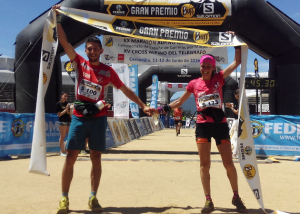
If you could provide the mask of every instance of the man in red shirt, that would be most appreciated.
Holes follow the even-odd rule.
[[[99,186],[101,174],[101,154],[106,148],[105,136],[107,125],[107,107],[99,108],[95,104],[102,100],[100,107],[105,105],[105,100],[108,85],[110,84],[119,89],[130,99],[139,105],[146,114],[151,115],[153,109],[144,104],[134,92],[124,85],[113,68],[104,64],[100,63],[99,58],[103,52],[102,45],[99,39],[95,37],[89,38],[85,45],[85,53],[89,59],[88,61],[76,53],[74,49],[68,41],[65,33],[60,23],[60,15],[57,11],[57,28],[58,38],[65,52],[71,60],[76,73],[75,89],[76,99],[70,130],[66,147],[68,151],[62,173],[62,198],[60,201],[57,214],[66,214],[69,209],[69,203],[68,194],[73,175],[73,168],[78,155],[80,151],[85,149],[85,140],[88,136],[89,140],[90,156],[92,164],[91,175],[91,194],[88,203],[88,205],[93,212],[101,212],[102,208],[98,202],[96,195]],[[61,5],[55,5],[52,9],[59,9]]]
[[[176,135],[177,137],[179,133],[180,135],[180,131],[182,123],[182,107],[178,107],[180,108],[175,108],[173,112],[174,119],[175,121],[176,131]]]

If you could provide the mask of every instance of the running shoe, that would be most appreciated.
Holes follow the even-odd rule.
[[[214,211],[214,205],[212,201],[210,200],[206,200],[204,208],[201,210],[201,213],[210,213]]]
[[[88,154],[85,150],[81,150],[81,154],[86,155]]]
[[[100,205],[96,197],[94,196],[92,196],[89,200],[88,205],[90,209],[94,212],[101,212],[103,209]]]
[[[61,153],[60,156],[66,157],[68,155],[65,153]]]
[[[232,199],[232,203],[235,207],[236,206],[238,212],[243,213],[247,213],[247,210],[241,198],[239,197],[235,198]]]
[[[56,214],[67,214],[69,210],[69,203],[68,198],[64,196],[64,198],[63,196],[59,203],[59,207]]]

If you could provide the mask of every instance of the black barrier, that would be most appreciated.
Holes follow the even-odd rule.
[[[270,60],[269,78],[275,78],[279,86],[275,89],[270,91],[270,113],[284,115],[288,114],[295,115],[300,115],[300,106],[298,93],[291,93],[290,88],[294,91],[300,91],[300,77],[299,73],[300,65],[300,42],[299,38],[300,30],[300,26],[274,6],[264,0],[231,0],[231,16],[226,16],[224,21],[221,25],[201,26],[201,25],[193,27],[198,29],[214,31],[225,31],[232,30],[254,51],[263,57]],[[18,35],[16,41],[15,62],[21,62],[15,65],[15,70],[19,69],[15,76],[16,88],[15,93],[15,99],[16,111],[20,113],[31,113],[35,112],[35,108],[41,44],[41,36],[46,15],[46,12],[34,20],[24,29]],[[86,37],[93,35],[104,34],[111,34],[82,23],[77,22],[67,17],[62,17],[62,24],[66,32],[70,44],[76,47],[83,43]],[[61,67],[57,59],[52,76],[46,98],[45,112],[49,113],[54,112],[54,103],[59,100],[60,89],[61,81],[60,72],[57,68]],[[66,0],[59,3],[63,6],[98,12],[107,13],[103,0],[91,0],[87,1],[77,0],[70,1]],[[211,2],[206,0],[192,4],[196,7],[201,7],[202,3]],[[220,0],[212,3],[217,8],[221,8]],[[61,45],[58,48],[58,55],[64,54]],[[145,91],[141,95],[142,100],[145,101]],[[183,80],[187,82],[191,80],[187,78]]]

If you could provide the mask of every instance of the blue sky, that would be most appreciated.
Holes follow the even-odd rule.
[[[0,0],[0,18],[1,22],[0,27],[0,54],[3,54],[0,57],[5,57],[14,58],[15,49],[14,45],[16,37],[20,31],[26,27],[29,23],[31,21],[48,9],[59,1],[45,0]],[[295,21],[300,24],[300,0],[270,0],[268,1],[274,5],[286,14]],[[249,51],[247,70],[249,72],[254,72],[254,59],[257,58],[260,72],[267,72],[269,65],[269,61],[262,58],[258,55],[251,51]],[[234,56],[234,49],[230,47],[228,50],[229,63],[233,60]],[[85,47],[81,46],[76,49],[79,53],[84,55],[84,48]],[[67,57],[63,56],[62,59],[63,61],[67,61]]]

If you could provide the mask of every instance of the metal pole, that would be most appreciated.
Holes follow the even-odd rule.
[[[256,114],[259,114],[258,109],[258,89],[256,89]]]
[[[262,115],[262,89],[260,89],[260,115]]]

